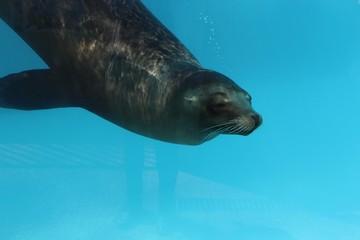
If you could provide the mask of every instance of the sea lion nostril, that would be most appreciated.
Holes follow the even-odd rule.
[[[262,121],[262,117],[258,114],[252,114],[251,116],[255,122],[255,126],[257,127],[261,125]]]

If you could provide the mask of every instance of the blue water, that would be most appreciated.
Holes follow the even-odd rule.
[[[222,136],[200,146],[192,147],[168,144],[145,138],[128,132],[84,110],[78,109],[59,109],[26,112],[0,108],[0,238],[12,240],[73,239],[176,239],[317,240],[360,240],[360,107],[360,3],[356,0],[307,0],[297,1],[275,0],[268,1],[232,0],[215,1],[161,0],[155,1],[145,0],[145,4],[194,54],[206,68],[214,69],[232,78],[252,95],[254,108],[264,117],[264,124],[250,136]],[[159,206],[157,161],[174,162],[179,171],[176,189],[177,212],[190,226],[179,222],[184,227],[167,234],[160,234],[155,223],[138,223],[124,230],[121,225],[127,191],[123,162],[137,158],[144,158],[142,206],[156,216]],[[0,21],[0,76],[30,69],[46,68],[46,64],[13,32]]]

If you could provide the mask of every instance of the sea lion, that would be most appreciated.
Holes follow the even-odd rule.
[[[262,117],[252,109],[250,95],[229,78],[215,71],[204,69],[186,47],[138,0],[17,0],[0,0],[0,16],[44,61],[48,65],[49,69],[27,71],[6,76],[0,79],[0,107],[27,110],[43,109],[63,107],[82,107],[128,130],[151,138],[173,143],[192,145],[197,145],[207,141],[221,134],[235,134],[248,135],[262,123]]]

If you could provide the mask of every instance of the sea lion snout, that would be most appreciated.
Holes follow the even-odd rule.
[[[251,118],[253,119],[255,123],[254,128],[255,129],[261,125],[263,120],[261,115],[257,113],[253,113],[255,114],[251,114]]]

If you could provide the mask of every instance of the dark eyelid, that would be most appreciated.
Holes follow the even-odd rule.
[[[215,92],[210,95],[212,96],[221,95],[222,96],[226,96],[226,94],[222,92]]]

